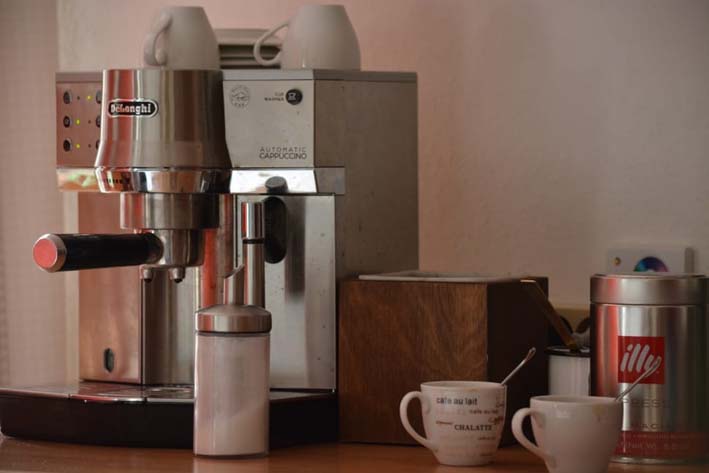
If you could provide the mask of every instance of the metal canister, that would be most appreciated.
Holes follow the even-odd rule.
[[[680,463],[702,461],[706,458],[709,439],[707,416],[707,355],[706,280],[703,275],[686,274],[632,273],[634,274],[594,275],[591,279],[592,352],[591,367],[591,390],[594,395],[615,396],[632,383],[658,358],[662,360],[657,370],[643,381],[624,399],[623,428],[613,461],[640,463]]]

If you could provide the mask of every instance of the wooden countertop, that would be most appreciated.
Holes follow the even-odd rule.
[[[265,458],[244,460],[219,460],[195,458],[190,450],[146,449],[90,446],[20,440],[0,436],[0,472],[70,472],[75,473],[132,472],[171,473],[175,472],[208,473],[306,472],[310,473],[389,472],[421,472],[454,473],[462,471],[473,471],[477,473],[502,473],[511,472],[542,473],[546,471],[542,462],[519,446],[503,448],[498,452],[495,463],[487,466],[462,468],[440,466],[427,450],[421,447],[390,446],[355,444],[324,444],[278,449]],[[671,473],[708,472],[708,465],[680,466],[644,466],[612,463],[608,472],[634,472]]]

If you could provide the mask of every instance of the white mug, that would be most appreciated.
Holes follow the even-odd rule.
[[[553,346],[546,349],[549,361],[549,394],[554,395],[577,396],[585,396],[589,395],[590,389],[590,350],[587,348],[583,348],[579,351],[573,351],[567,347],[563,346]]]
[[[146,65],[166,67],[172,69],[220,69],[218,42],[203,8],[199,7],[166,7],[161,10],[150,31],[145,37],[143,49],[143,58]]]
[[[257,62],[264,66],[280,65],[282,69],[326,69],[359,70],[361,67],[359,46],[356,34],[343,5],[306,5],[301,7],[293,18],[264,33],[254,44],[254,55]],[[288,29],[280,51],[273,59],[267,60],[262,57],[260,51],[261,45],[266,39],[285,27]]]
[[[622,404],[609,397],[581,396],[550,396],[531,397],[530,408],[522,408],[514,414],[512,421],[512,430],[515,437],[523,446],[544,460],[547,468],[552,473],[603,473],[607,471],[610,458],[616,448],[622,425]],[[533,444],[523,433],[522,426],[524,418],[531,415],[533,432],[538,445]]]
[[[440,463],[445,465],[464,466],[483,465],[492,462],[499,445],[504,425],[506,402],[506,386],[497,383],[468,381],[441,381],[421,383],[421,391],[410,392],[404,396],[400,404],[400,415],[403,426],[414,439],[432,451]],[[425,439],[415,431],[408,420],[407,411],[408,404],[414,398],[420,398],[424,428],[426,435]]]

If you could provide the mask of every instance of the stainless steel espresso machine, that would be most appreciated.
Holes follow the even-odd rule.
[[[191,447],[192,428],[195,310],[253,296],[249,291],[256,275],[243,271],[252,247],[242,237],[241,203],[262,201],[264,213],[265,307],[272,315],[271,350],[271,446],[337,438],[337,282],[359,273],[418,268],[417,115],[416,74],[404,73],[303,70],[239,70],[217,71],[137,69],[84,73],[57,73],[57,173],[60,190],[78,192],[78,233],[43,235],[34,246],[35,263],[47,271],[79,270],[79,380],[70,386],[13,387],[0,389],[0,427],[6,436],[119,445]]]

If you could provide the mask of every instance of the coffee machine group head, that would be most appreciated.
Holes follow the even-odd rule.
[[[134,235],[44,235],[34,247],[36,263],[49,272],[115,266],[142,265],[145,278],[150,279],[151,271],[157,268],[167,269],[172,280],[184,280],[186,267],[202,265],[204,258],[203,230],[219,227],[218,191],[227,191],[231,165],[224,137],[223,101],[221,91],[221,73],[217,71],[143,69],[139,70],[108,70],[103,73],[101,124],[101,137],[94,167],[99,189],[106,193],[120,193],[120,224],[123,229],[133,231]]]

